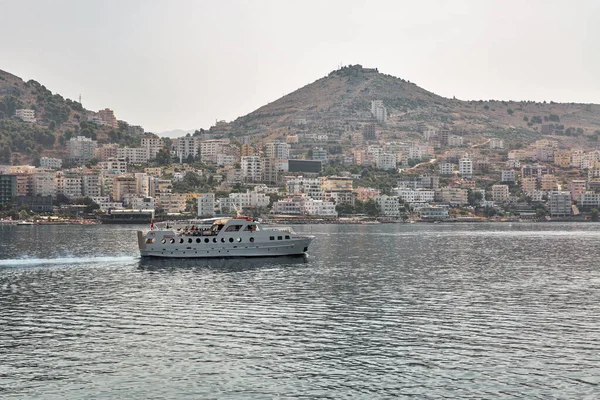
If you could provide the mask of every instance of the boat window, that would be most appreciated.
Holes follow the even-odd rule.
[[[161,243],[164,244],[166,243],[166,239],[162,239]]]
[[[252,236],[249,240],[250,242],[254,242],[254,238]]]
[[[182,238],[180,238],[179,241],[179,243],[184,243],[184,239]]]
[[[270,240],[275,240],[275,237],[274,236],[270,236]]]
[[[241,242],[242,240],[239,236],[237,239],[237,242]]]
[[[213,238],[213,242],[216,243],[217,243],[217,239],[215,238]]]
[[[188,243],[192,243],[193,241],[192,237],[191,239],[190,237],[188,240]]]
[[[282,236],[278,236],[277,238],[278,240],[282,240],[284,238]]]
[[[196,243],[201,243],[201,239],[199,238],[197,238],[196,241]]]
[[[146,244],[150,244],[154,243],[154,239],[149,238],[146,240]]]
[[[231,237],[230,236],[229,241],[230,243],[234,241],[235,240]]]
[[[175,243],[175,239],[173,237],[170,241],[171,244]]]
[[[226,228],[226,232],[228,232],[239,231],[242,227],[242,225],[230,225]]]
[[[257,226],[254,224],[250,224],[245,227],[244,231],[248,231],[253,232],[257,230]]]
[[[291,236],[287,235],[286,234],[285,239],[290,239],[290,237]]]
[[[207,238],[205,238],[204,241],[205,243],[209,243],[209,239]]]
[[[221,242],[224,243],[225,241],[225,239],[223,238],[221,238]]]

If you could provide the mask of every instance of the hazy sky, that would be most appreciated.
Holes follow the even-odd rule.
[[[378,68],[381,72],[404,78],[440,95],[468,100],[491,99],[600,103],[600,1],[501,0],[453,1],[363,1],[355,0],[333,1],[271,1],[97,0],[0,0],[0,68],[27,80],[35,79],[56,93],[76,100],[81,93],[84,107],[89,109],[112,108],[119,119],[144,126],[147,131],[159,132],[179,128],[187,129],[208,128],[218,119],[232,120],[326,75],[340,65],[355,64]]]

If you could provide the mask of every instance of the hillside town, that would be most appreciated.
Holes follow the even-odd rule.
[[[228,135],[219,129],[219,122],[208,131],[201,130],[174,139],[157,137],[138,126],[128,126],[128,131],[140,145],[129,147],[82,135],[74,135],[64,142],[64,158],[41,156],[35,165],[0,165],[0,210],[4,218],[16,219],[55,215],[90,217],[115,210],[153,210],[157,218],[209,217],[239,213],[265,218],[336,222],[375,219],[383,221],[483,221],[597,220],[600,203],[600,149],[565,148],[551,136],[517,147],[501,138],[476,139],[444,127],[427,127],[413,140],[395,140],[384,134],[388,111],[382,100],[372,100],[370,111],[371,121],[356,129],[334,135],[306,130],[307,120],[297,119],[286,133],[273,137]],[[87,115],[87,123],[116,129],[120,122],[109,108]],[[16,109],[13,118],[28,124],[36,124],[35,109]]]

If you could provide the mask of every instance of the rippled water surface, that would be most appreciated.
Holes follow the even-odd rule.
[[[600,398],[600,224],[481,224],[391,225],[302,225],[295,230],[316,235],[307,257],[291,258],[215,260],[140,260],[136,252],[135,226],[0,226],[0,399],[163,398],[243,399],[248,398],[485,398]]]

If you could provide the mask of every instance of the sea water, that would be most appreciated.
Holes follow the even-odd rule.
[[[525,398],[599,398],[600,390],[600,224],[545,224],[407,224],[298,226],[295,230],[316,235],[306,257],[220,260],[145,260],[138,257],[135,226],[0,226],[0,399],[162,398],[193,399],[316,398]]]

